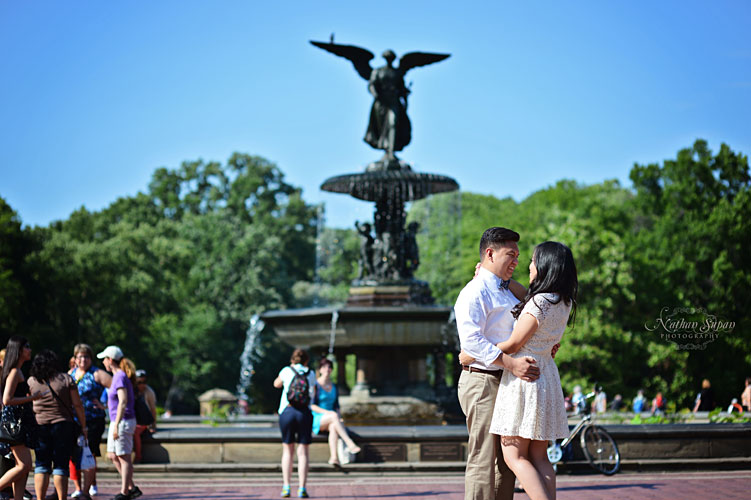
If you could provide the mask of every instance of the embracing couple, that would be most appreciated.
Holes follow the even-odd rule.
[[[513,497],[515,476],[532,500],[554,499],[556,495],[555,473],[547,457],[548,441],[568,436],[568,426],[559,374],[553,358],[568,321],[575,315],[578,284],[575,263],[570,249],[563,244],[549,241],[536,246],[529,266],[530,276],[529,290],[511,279],[519,258],[519,233],[501,227],[493,227],[483,233],[480,244],[481,259],[477,275],[461,292],[454,307],[462,350],[459,358],[463,369],[458,382],[458,397],[466,418],[469,435],[465,481],[465,499],[509,500]]]

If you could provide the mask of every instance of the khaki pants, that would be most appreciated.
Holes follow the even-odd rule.
[[[465,500],[509,500],[513,499],[515,476],[503,459],[499,436],[489,432],[495,402],[500,380],[497,376],[475,372],[462,371],[458,384],[458,398],[466,419],[469,437],[465,478]]]

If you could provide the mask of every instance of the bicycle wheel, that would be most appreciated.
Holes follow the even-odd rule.
[[[600,472],[606,475],[610,475],[614,474],[619,470],[620,464],[620,454],[614,439],[602,428],[595,425],[592,425],[585,428],[581,436],[581,446],[583,451],[591,466]]]

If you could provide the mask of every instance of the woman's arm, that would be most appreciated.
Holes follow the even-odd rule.
[[[5,384],[2,401],[3,405],[7,406],[20,405],[40,399],[47,392],[37,391],[32,395],[23,397],[13,397],[18,384],[21,380],[21,374],[17,368],[12,368],[9,374]]]
[[[113,434],[114,439],[118,439],[119,437],[118,427],[124,416],[128,401],[128,395],[127,391],[124,386],[117,389],[118,405],[116,417],[115,422],[112,422],[115,426]]]
[[[19,403],[15,402],[13,396],[17,386],[18,382],[18,371],[16,368],[12,368],[5,382],[3,397],[2,401],[4,406],[14,405]]]
[[[474,358],[468,354],[463,350],[461,350],[458,357],[460,364],[467,366],[468,366],[475,362],[475,358]]]
[[[88,440],[88,436],[85,415],[84,409],[78,393],[76,385],[70,385],[70,395],[73,406],[80,425],[81,425],[83,437]]]
[[[528,313],[526,313],[521,315],[516,324],[509,339],[503,342],[496,343],[497,347],[507,354],[512,354],[518,352],[536,330],[538,329],[539,325],[537,318]]]
[[[94,372],[94,380],[99,384],[107,388],[111,387],[112,376],[103,369],[99,369]]]
[[[328,410],[323,409],[319,404],[319,390],[318,392],[317,387],[317,383],[313,385],[315,389],[313,398],[311,400],[311,410],[317,413],[324,413]]]
[[[148,386],[146,386],[144,397],[146,403],[149,408],[153,418],[156,423],[157,412],[156,403],[156,396],[154,391]]]

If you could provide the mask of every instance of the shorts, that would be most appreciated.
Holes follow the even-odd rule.
[[[35,474],[52,474],[56,476],[69,476],[69,462],[73,453],[76,439],[76,425],[69,420],[55,423],[38,425],[37,430],[37,446],[35,450]]]
[[[312,443],[312,434],[313,416],[310,408],[303,411],[288,405],[279,417],[279,424],[282,436],[282,442],[286,444],[297,443],[306,445]]]
[[[126,420],[122,420],[119,425],[118,430],[119,435],[117,440],[114,439],[113,435],[115,427],[113,422],[110,422],[107,440],[107,452],[120,456],[129,455],[133,450],[133,441],[136,424],[135,418]]]

